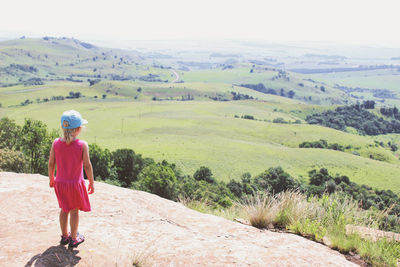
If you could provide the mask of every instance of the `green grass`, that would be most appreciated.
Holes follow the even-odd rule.
[[[147,157],[174,162],[187,174],[191,174],[202,165],[210,167],[217,179],[226,181],[239,178],[243,172],[249,172],[255,175],[273,166],[281,166],[295,177],[306,176],[310,169],[326,167],[333,174],[338,173],[349,176],[352,181],[383,189],[392,189],[395,193],[400,193],[400,183],[397,174],[400,167],[392,154],[380,147],[375,147],[374,141],[367,137],[350,134],[319,126],[302,124],[276,124],[264,121],[279,117],[294,121],[297,117],[273,110],[291,109],[290,105],[273,102],[239,101],[222,102],[206,101],[123,101],[111,98],[104,100],[83,99],[34,104],[25,107],[5,108],[0,109],[0,116],[8,116],[22,123],[25,116],[44,121],[51,128],[58,128],[60,116],[65,109],[78,109],[89,122],[87,128],[82,134],[81,138],[109,149],[131,148]],[[389,162],[383,162],[338,151],[318,149],[298,149],[298,144],[304,141],[314,141],[322,138],[331,143],[358,146],[361,154],[369,150],[385,155]],[[249,114],[261,120],[257,121],[234,118],[236,114],[240,115]],[[296,105],[292,108],[300,108]]]
[[[221,83],[238,85],[243,84],[252,84],[263,83],[268,88],[274,89],[279,93],[282,87],[287,92],[292,90],[296,93],[294,98],[311,103],[322,104],[343,103],[343,101],[352,101],[344,93],[337,89],[330,86],[324,85],[326,89],[324,93],[320,89],[321,83],[317,82],[305,81],[303,76],[295,73],[288,72],[289,80],[281,78],[277,79],[271,79],[279,73],[270,69],[266,70],[257,67],[254,72],[250,74],[251,64],[238,64],[238,66],[232,69],[228,69],[224,70],[220,69],[206,70],[201,70],[185,72],[182,78],[185,82],[200,82],[204,84],[213,83]],[[305,86],[299,86],[300,83]]]
[[[399,145],[400,139],[394,135],[374,137],[364,137],[318,126],[301,124],[271,124],[272,119],[281,118],[287,121],[303,120],[311,113],[334,107],[310,105],[310,103],[321,104],[343,103],[350,99],[339,90],[330,86],[337,81],[345,81],[344,74],[339,74],[337,79],[328,75],[308,76],[288,72],[289,80],[274,77],[278,72],[258,66],[250,73],[253,66],[248,63],[234,63],[234,68],[224,70],[220,67],[208,70],[178,71],[184,83],[144,82],[137,79],[150,73],[158,75],[160,79],[171,81],[175,78],[171,70],[152,66],[159,63],[136,52],[102,48],[85,49],[79,41],[71,39],[25,39],[0,42],[0,68],[13,63],[33,65],[40,70],[35,74],[18,72],[17,76],[1,73],[0,83],[15,83],[20,78],[40,77],[46,80],[44,85],[0,87],[0,116],[8,116],[22,123],[25,117],[43,120],[52,128],[58,128],[60,114],[67,109],[78,109],[90,122],[82,138],[110,149],[131,148],[147,157],[174,162],[187,174],[191,174],[202,165],[210,167],[218,179],[226,181],[239,178],[243,172],[251,172],[254,176],[272,166],[281,166],[295,177],[306,176],[308,171],[315,168],[328,168],[332,174],[338,173],[349,176],[355,182],[393,191],[400,193],[400,182],[397,176],[399,165],[398,155],[385,147],[375,146],[374,140],[386,142],[390,139]],[[260,93],[236,84],[263,82],[267,88],[294,90],[298,99],[293,99]],[[352,147],[344,152],[316,149],[299,149],[298,145],[305,141],[316,141],[320,139]],[[210,97],[220,96],[231,99],[231,91],[252,96],[257,100],[223,102],[211,101]],[[68,95],[70,91],[79,91],[85,96],[80,99],[35,103],[37,99]],[[82,83],[62,81],[51,81],[47,79],[65,79],[71,75],[81,75]],[[111,75],[134,76],[134,81],[112,81]],[[90,87],[87,79],[96,79],[99,74],[102,81]],[[255,121],[233,118],[236,116],[251,115],[255,117]],[[361,73],[349,73],[356,82],[363,78]],[[176,101],[187,95],[193,96],[195,101]],[[35,102],[24,107],[16,106],[27,99]],[[329,82],[324,93],[320,89],[321,81]],[[150,101],[154,97],[167,101]],[[362,157],[354,156],[352,151],[357,151]],[[393,76],[392,85],[396,84],[397,76]],[[368,159],[370,155],[383,161]],[[108,94],[106,99],[99,99],[104,94]],[[379,77],[376,71],[374,78]],[[311,77],[315,80],[304,80]],[[390,85],[383,82],[382,86]]]
[[[335,83],[351,87],[357,87],[375,89],[388,89],[400,93],[400,73],[395,68],[392,70],[382,70],[364,71],[344,72],[306,75],[306,76],[334,85]]]

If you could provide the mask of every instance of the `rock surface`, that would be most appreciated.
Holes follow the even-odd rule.
[[[86,236],[86,241],[76,249],[71,250],[59,244],[58,206],[54,191],[48,185],[48,177],[37,175],[6,173],[0,173],[0,266],[132,266],[133,262],[151,266],[334,266],[356,266],[339,253],[324,246],[296,235],[259,230],[252,227],[218,217],[197,212],[187,208],[181,204],[170,201],[148,193],[113,186],[96,182],[94,194],[90,196],[92,211],[87,213],[81,212],[79,231]]]

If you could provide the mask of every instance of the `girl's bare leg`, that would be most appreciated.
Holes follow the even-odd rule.
[[[77,234],[79,222],[79,210],[77,209],[75,209],[70,211],[70,219],[71,235],[72,239],[76,239],[77,238]]]
[[[68,236],[68,215],[70,214],[65,212],[61,209],[59,217],[60,226],[61,230],[63,236]]]

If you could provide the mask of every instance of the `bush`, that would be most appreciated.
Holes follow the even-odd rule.
[[[112,154],[108,149],[103,150],[96,144],[90,144],[89,147],[90,157],[93,168],[93,174],[95,179],[106,180],[117,180],[118,176],[118,175],[115,168],[113,167]]]
[[[8,171],[20,173],[21,172],[25,172],[27,167],[27,163],[25,159],[25,157],[22,152],[18,151],[14,151],[6,148],[4,149],[0,149],[0,170],[3,171]]]
[[[300,144],[299,143],[299,148],[316,148],[329,149],[341,151],[344,151],[345,148],[343,146],[336,143],[330,144],[325,140],[323,139],[318,140],[320,141],[306,141]]]
[[[10,119],[6,117],[5,117],[0,120],[0,149],[2,148],[6,148],[11,150],[15,149],[18,150],[20,145],[21,129],[21,127],[15,123],[15,121]]]
[[[209,168],[203,166],[196,170],[196,171],[193,175],[193,176],[197,181],[201,181],[202,180],[207,182],[208,183],[215,183],[215,180],[211,171]]]
[[[285,124],[289,123],[282,118],[280,117],[277,118],[273,119],[273,121],[271,122],[276,123],[281,123]]]
[[[39,173],[47,176],[49,154],[54,138],[58,136],[56,131],[52,131],[51,133],[48,133],[46,125],[42,122],[38,120],[26,119],[21,131],[21,148],[27,158],[29,165],[29,169],[31,173]]]
[[[134,186],[134,188],[146,191],[168,199],[175,200],[177,197],[177,180],[174,171],[168,166],[164,166],[160,164],[153,164],[144,168],[140,173],[138,178],[138,182]]]
[[[246,115],[248,114],[241,116],[241,118],[245,119],[254,120],[255,119],[254,116],[250,115]]]
[[[140,154],[137,155],[132,149],[118,149],[112,153],[112,157],[113,165],[117,174],[118,180],[123,187],[130,187],[131,183],[137,180],[139,172],[142,170],[144,162]],[[107,172],[105,170],[104,176]]]
[[[241,198],[243,191],[243,185],[239,182],[236,181],[232,179],[227,185],[227,186],[232,193],[238,198]]]
[[[294,180],[288,173],[284,172],[280,166],[275,168],[270,168],[266,171],[256,177],[254,183],[260,191],[265,191],[277,194],[278,193],[284,191],[293,189],[297,187],[297,183]]]
[[[368,111],[366,108],[370,108],[374,105],[370,102],[366,106],[358,104],[350,106],[345,106],[339,107],[334,110],[330,110],[307,116],[306,121],[310,124],[319,124],[328,127],[343,131],[345,131],[347,127],[355,128],[361,135],[376,135],[390,133],[400,133],[400,122],[398,119],[386,120]]]

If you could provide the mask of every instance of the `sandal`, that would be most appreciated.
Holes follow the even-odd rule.
[[[78,238],[74,239],[71,238],[69,242],[69,246],[67,247],[71,248],[74,248],[79,247],[77,246],[85,241],[85,240],[84,236],[78,233],[77,232],[77,237]]]

